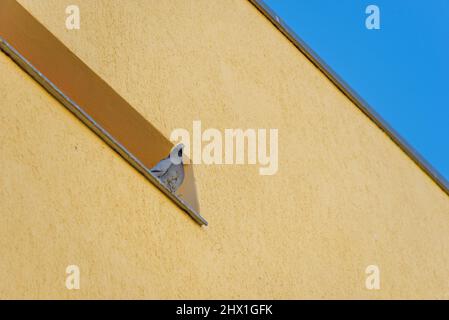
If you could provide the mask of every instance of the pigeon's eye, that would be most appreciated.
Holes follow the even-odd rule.
[[[182,157],[182,150],[181,148],[178,152],[178,157]]]

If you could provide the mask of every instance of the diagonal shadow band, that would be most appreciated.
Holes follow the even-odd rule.
[[[179,190],[180,196],[172,193],[154,177],[149,171],[158,161],[167,156],[173,146],[171,142],[166,138],[103,80],[65,46],[19,4],[14,0],[1,0],[0,5],[0,49],[13,59],[18,65],[30,75],[54,97],[107,143],[112,148],[195,220],[200,225],[207,225],[207,221],[199,214],[199,205],[192,165],[185,165],[185,179]]]

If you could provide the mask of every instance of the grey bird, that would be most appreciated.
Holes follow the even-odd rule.
[[[151,169],[150,168],[150,173],[154,176],[165,186],[173,193],[177,191],[183,182],[184,178],[184,169],[183,162],[182,158],[184,145],[182,143],[175,146],[167,157],[163,159],[158,163]]]

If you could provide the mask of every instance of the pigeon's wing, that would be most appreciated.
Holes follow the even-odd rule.
[[[166,173],[172,164],[171,160],[168,157],[162,160],[151,169],[150,170],[150,171],[154,176],[159,178],[160,177]]]

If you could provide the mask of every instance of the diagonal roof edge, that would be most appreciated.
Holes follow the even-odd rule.
[[[346,96],[395,143],[401,150],[407,154],[418,167],[422,169],[449,197],[449,182],[426,160],[389,125],[382,118],[364,99],[360,96],[341,78],[290,28],[284,23],[274,11],[270,9],[266,3],[262,0],[248,0],[251,4],[265,16],[292,44],[298,49]]]

